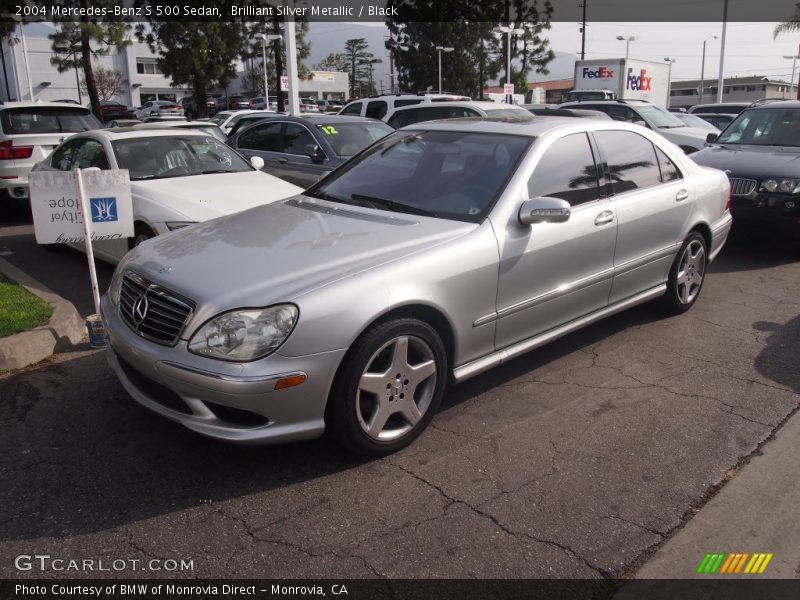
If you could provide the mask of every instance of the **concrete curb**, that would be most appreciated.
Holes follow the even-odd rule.
[[[48,322],[32,330],[0,338],[0,371],[19,369],[43,360],[53,354],[81,341],[86,334],[84,321],[71,303],[55,293],[4,259],[0,258],[0,273],[19,284],[48,303],[53,307],[53,312]]]

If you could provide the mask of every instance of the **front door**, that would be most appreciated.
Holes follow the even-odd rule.
[[[521,229],[514,216],[500,249],[501,257],[497,309],[496,348],[501,348],[546,331],[606,306],[611,288],[613,272],[613,260],[617,231],[616,215],[612,201],[606,198],[590,141],[585,132],[566,136],[557,140],[546,150],[538,163],[528,184],[528,197],[554,197],[566,200],[572,205],[572,214],[566,222],[535,224]]]

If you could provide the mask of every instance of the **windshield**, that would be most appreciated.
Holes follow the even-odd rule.
[[[87,110],[82,108],[42,107],[23,107],[19,108],[8,108],[0,112],[0,121],[4,134],[24,134],[73,133],[82,132],[103,127],[99,121]]]
[[[347,157],[353,156],[374,142],[393,132],[393,128],[381,122],[321,124],[316,126],[331,146],[333,150],[338,156]]]
[[[217,125],[221,125],[230,117],[232,113],[228,112],[219,112],[212,118],[208,120]]]
[[[308,190],[307,195],[339,202],[472,222],[481,222],[496,201],[532,141],[530,137],[498,134],[451,131],[405,131],[391,134]]]
[[[658,106],[652,105],[636,105],[635,108],[641,114],[657,128],[671,128],[684,127],[687,126],[671,113]]]
[[[145,180],[219,173],[246,172],[254,169],[231,149],[213,137],[177,135],[171,136],[155,136],[118,140],[111,143],[120,168],[129,170],[131,180]]]
[[[800,146],[800,109],[762,109],[748,110],[740,114],[723,132],[715,142],[722,144],[743,144],[785,146]]]

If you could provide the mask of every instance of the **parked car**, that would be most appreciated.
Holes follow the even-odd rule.
[[[337,100],[324,100],[317,100],[316,102],[320,112],[329,113],[335,113],[342,109],[343,105],[341,101]]]
[[[800,101],[781,101],[750,108],[741,113],[718,137],[710,136],[711,146],[691,156],[697,164],[724,170],[730,179],[731,195],[731,209],[736,223],[756,222],[768,224],[783,232],[800,240]]]
[[[100,101],[99,105],[103,123],[113,120],[120,119],[126,119],[128,116],[128,107],[125,105],[115,101]],[[91,110],[91,104],[86,106]]]
[[[528,110],[531,114],[539,116],[564,117],[589,118],[611,119],[609,115],[601,111],[570,108],[558,108],[555,106],[529,104],[527,105],[518,105],[522,108]]]
[[[724,113],[689,113],[706,121],[720,130],[724,130],[736,117],[736,114]]]
[[[485,101],[461,101],[459,102],[452,102],[430,103],[401,107],[389,110],[382,120],[383,120],[396,129],[415,123],[433,120],[490,116],[496,118],[515,118],[528,119],[532,118],[530,113],[522,107]]]
[[[736,115],[749,107],[753,103],[747,102],[729,102],[725,103],[715,103],[699,104],[689,107],[688,111],[690,114],[709,113],[719,113]]]
[[[213,98],[217,103],[219,111],[223,111],[228,110],[228,102],[226,96],[222,94],[208,94],[208,98]]]
[[[300,98],[299,100],[301,105],[300,108],[301,112],[308,113],[317,113],[321,112],[319,108],[315,99],[311,98]]]
[[[208,437],[245,444],[282,442],[319,436],[325,430],[359,453],[384,456],[409,444],[428,426],[450,381],[460,382],[590,323],[640,303],[657,299],[672,313],[691,309],[700,295],[708,263],[721,251],[732,220],[726,208],[728,183],[723,172],[698,166],[660,135],[640,127],[600,119],[534,119],[510,122],[467,119],[422,123],[391,133],[299,196],[191,227],[139,246],[120,263],[101,305],[110,343],[109,362],[131,397],[149,409]],[[177,319],[160,324],[162,307]]]
[[[263,96],[258,96],[250,99],[251,105],[252,110],[267,110],[267,99]]]
[[[703,148],[707,134],[705,130],[687,126],[672,113],[661,107],[644,101],[622,100],[613,101],[585,101],[561,104],[558,108],[586,109],[604,112],[615,120],[640,124],[655,131],[680,147],[685,153],[689,154]]]
[[[242,114],[229,126],[227,134],[228,138],[232,137],[242,130],[259,121],[278,115],[280,113],[268,112],[265,115],[265,111],[254,111],[250,114]]]
[[[682,113],[672,112],[676,117],[688,126],[693,128],[702,129],[714,133],[719,133],[720,129],[707,120],[696,114]]]
[[[180,121],[175,120],[168,121],[141,123],[136,122],[132,125],[134,129],[141,129],[148,130],[174,128],[181,130],[186,129],[199,131],[206,134],[211,135],[223,143],[226,141],[227,137],[218,126],[207,121]]]
[[[157,116],[147,117],[143,119],[142,123],[167,122],[187,122],[188,120],[185,116],[179,115],[166,115],[162,116]]]
[[[305,188],[392,131],[391,127],[379,121],[357,117],[346,117],[335,115],[316,115],[310,114],[301,117],[275,116],[258,122],[240,131],[236,135],[229,138],[227,143],[247,158],[258,157],[264,160],[266,172]]]
[[[61,103],[39,102],[7,102],[0,105],[0,191],[3,196],[21,199],[28,198],[28,173],[37,162],[44,160],[61,141],[72,134],[102,128],[101,124],[88,108]],[[0,196],[0,201],[7,199]]]
[[[245,117],[258,116],[263,118],[273,116],[277,113],[270,111],[255,111],[248,109],[235,111],[224,111],[218,114],[209,121],[220,127],[225,134],[229,136],[232,129],[237,123],[241,119]]]
[[[384,95],[361,99],[349,102],[339,111],[339,115],[364,116],[377,119],[381,119],[392,110],[405,106],[425,103],[453,101],[470,101],[471,97],[446,94],[401,94],[397,95]]]
[[[242,95],[234,95],[228,97],[227,107],[226,110],[233,111],[233,110],[250,109],[252,108],[250,100],[246,97]]]
[[[135,113],[136,118],[143,120],[148,117],[171,116],[184,116],[184,109],[177,103],[169,101],[158,101],[148,101],[140,108]]]
[[[77,168],[128,169],[130,174],[135,234],[134,238],[97,242],[93,244],[95,256],[107,262],[116,263],[132,248],[148,239],[189,225],[288,197],[302,191],[295,186],[260,171],[214,137],[198,131],[163,129],[145,131],[136,129],[116,130],[103,129],[73,136],[57,148],[50,157],[36,165],[35,170],[71,170]],[[72,246],[83,250],[83,243]]]
[[[199,115],[195,99],[193,96],[187,96],[180,99],[179,103],[183,108],[185,117],[190,120],[196,119]],[[214,116],[219,110],[219,104],[217,100],[208,96],[206,101],[207,111],[207,116],[210,117]]]
[[[142,124],[142,122],[136,119],[118,119],[110,121],[105,124],[106,128],[111,128],[128,127],[136,125]]]

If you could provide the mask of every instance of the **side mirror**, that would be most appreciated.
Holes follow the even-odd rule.
[[[521,224],[526,225],[530,225],[540,223],[561,223],[566,221],[570,218],[571,212],[570,204],[566,201],[558,198],[548,197],[537,197],[525,201],[520,208],[518,217]]]
[[[264,167],[265,163],[263,159],[258,156],[254,156],[250,158],[250,164],[255,168],[259,170],[260,170]]]
[[[707,135],[706,139],[706,143],[712,143],[716,141],[718,137],[718,134],[712,132]]]
[[[316,144],[307,144],[304,149],[306,155],[316,162],[324,161],[325,155],[321,148]]]

